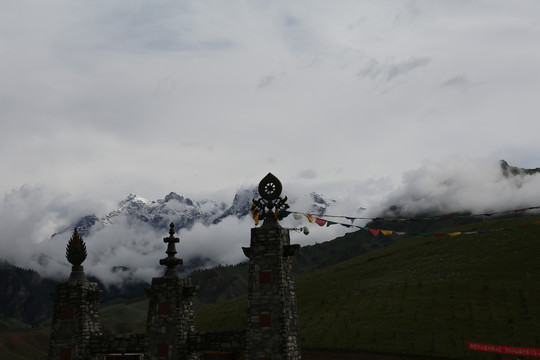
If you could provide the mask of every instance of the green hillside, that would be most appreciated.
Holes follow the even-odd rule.
[[[102,331],[105,333],[144,333],[146,329],[146,325],[148,308],[148,302],[146,298],[142,300],[134,301],[131,299],[126,299],[118,298],[105,303],[101,305],[100,314],[100,318],[102,322]]]
[[[462,225],[446,222],[447,229],[435,229],[442,223],[378,223],[377,227],[397,230],[400,224],[405,231],[426,232],[475,231],[516,227],[517,231],[501,231],[480,235],[409,237],[394,235],[373,237],[369,232],[360,231],[324,244],[324,249],[313,250],[304,262],[307,267],[317,267],[317,261],[326,262],[324,254],[338,259],[340,253],[356,247],[364,249],[363,254],[328,267],[299,275],[296,280],[302,347],[427,355],[471,359],[515,359],[515,356],[473,352],[464,349],[464,341],[503,345],[540,348],[540,224],[517,229],[521,225],[540,221],[540,216],[528,216]],[[216,304],[197,306],[196,323],[199,330],[223,330],[245,327],[247,296],[242,296]],[[146,319],[147,302],[118,299],[102,304],[101,316],[105,332],[143,332]],[[19,323],[17,332],[10,328],[13,322],[5,320],[0,330],[0,356],[9,355],[26,340],[40,345],[33,349],[34,354],[45,354],[48,328],[31,329]],[[225,267],[227,275],[221,275],[219,267],[211,277],[236,278],[235,269]],[[244,281],[237,277],[238,284]],[[298,261],[295,266],[303,267]]]
[[[14,318],[2,318],[0,321],[0,359],[19,360],[43,360],[47,355],[49,344],[49,326],[33,327]]]
[[[370,233],[364,232],[349,233],[330,241],[301,247],[298,253],[293,260],[293,271],[295,276],[314,271],[350,259],[359,255],[404,239],[397,237],[373,237]],[[194,301],[198,305],[221,302],[232,299],[247,292],[248,284],[248,266],[247,262],[231,266],[222,266],[193,272],[190,276],[194,284],[200,286]],[[423,228],[431,226],[424,223]]]
[[[414,237],[365,254],[330,267],[298,277],[296,281],[302,346],[309,348],[342,349],[414,354],[425,354],[458,358],[498,359],[516,358],[512,356],[473,352],[464,349],[464,341],[503,345],[540,348],[540,224],[511,231],[502,231],[479,235],[462,235],[454,237]],[[202,331],[245,327],[246,295],[233,300],[200,308],[196,319],[198,327]],[[477,231],[489,229],[510,228],[540,220],[540,215],[478,223],[440,231]]]

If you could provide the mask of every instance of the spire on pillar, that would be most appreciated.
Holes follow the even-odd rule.
[[[77,229],[75,227],[73,234],[70,239],[67,245],[66,252],[66,257],[68,261],[72,264],[72,271],[70,275],[69,281],[87,281],[83,268],[82,264],[87,257],[87,253],[85,244],[82,238],[78,233]]]
[[[179,243],[180,239],[174,236],[175,232],[174,227],[174,223],[170,223],[169,237],[163,239],[164,242],[168,244],[166,253],[168,256],[164,258],[159,261],[160,265],[164,265],[168,267],[163,277],[178,277],[179,275],[176,269],[176,266],[183,264],[183,260],[175,257],[177,252],[175,247],[175,243]]]

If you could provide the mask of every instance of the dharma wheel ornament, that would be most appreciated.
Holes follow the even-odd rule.
[[[69,281],[87,281],[84,273],[82,264],[87,256],[87,252],[85,244],[83,240],[78,233],[77,229],[75,227],[73,234],[70,239],[67,245],[66,252],[66,257],[68,261],[72,264],[72,271],[70,276]]]
[[[258,220],[262,220],[271,216],[277,220],[281,220],[280,211],[288,209],[290,205],[286,204],[287,197],[282,198],[280,197],[282,190],[282,185],[278,178],[271,173],[269,173],[259,182],[258,191],[261,197],[261,198],[253,201],[251,211],[257,225]]]

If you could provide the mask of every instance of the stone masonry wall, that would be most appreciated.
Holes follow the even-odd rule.
[[[116,334],[114,335],[106,335],[96,336],[91,339],[90,346],[91,353],[93,354],[93,359],[99,358],[99,355],[103,356],[109,354],[121,354],[132,353],[144,354],[146,349],[146,334]]]
[[[301,358],[299,340],[296,295],[292,273],[292,265],[291,256],[297,251],[298,246],[290,244],[289,231],[282,228],[273,218],[267,218],[261,228],[252,228],[250,248],[246,250],[250,258],[249,268],[248,310],[246,341],[246,359],[253,360],[267,359],[278,360],[296,360]]]
[[[51,336],[49,354],[49,360],[65,359],[74,360],[86,360],[91,358],[90,348],[89,345],[92,338],[101,335],[101,324],[99,316],[99,300],[101,293],[97,284],[86,281],[67,281],[69,282],[57,284],[56,291],[53,295],[54,299],[54,304],[51,329]]]
[[[169,277],[153,278],[151,288],[146,290],[149,297],[149,303],[146,336],[147,334],[146,353],[147,359],[172,359],[187,360],[198,359],[198,355],[189,348],[188,339],[190,335],[195,332],[194,315],[192,300],[195,290],[190,278],[175,277]]]
[[[231,331],[207,332],[199,332],[195,333],[190,336],[190,348],[196,351],[232,351],[230,352],[243,351],[245,348],[246,334],[246,330],[229,330]]]

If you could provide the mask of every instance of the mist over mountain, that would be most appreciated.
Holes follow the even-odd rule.
[[[179,269],[184,273],[217,265],[236,264],[246,260],[240,247],[249,245],[250,228],[255,226],[249,211],[252,199],[258,197],[255,186],[238,189],[230,202],[187,197],[171,191],[163,199],[151,200],[132,194],[113,205],[96,199],[78,199],[68,194],[55,193],[45,188],[25,185],[6,194],[0,204],[0,258],[19,267],[36,270],[41,276],[61,280],[67,278],[71,268],[64,257],[65,247],[73,230],[76,226],[87,244],[88,257],[84,264],[86,273],[99,279],[107,286],[121,287],[136,282],[147,282],[163,272],[158,260],[165,257],[165,246],[162,239],[168,236],[169,224],[174,221],[180,242],[177,248],[184,263]],[[289,184],[284,193],[289,199],[290,210],[319,215],[325,214],[372,218],[379,217],[408,217],[454,213],[478,213],[502,211],[539,205],[540,169],[523,169],[498,160],[450,158],[440,162],[425,162],[418,168],[405,173],[399,183],[393,183],[385,179],[372,179],[355,182],[338,182],[313,186],[318,192],[308,192],[305,185]],[[296,219],[291,215],[282,221],[282,226],[290,228],[310,227],[309,237],[292,230],[291,242],[307,245],[330,240],[356,229],[339,226],[323,227],[308,222],[306,218]],[[369,220],[355,220],[354,225],[363,225]]]
[[[226,203],[218,203],[210,200],[195,201],[172,192],[161,199],[150,201],[134,194],[130,194],[118,204],[117,208],[100,218],[93,214],[82,217],[75,224],[71,224],[59,232],[52,234],[52,237],[72,232],[75,226],[82,236],[88,236],[91,231],[95,232],[119,222],[121,218],[125,218],[129,225],[138,223],[147,225],[156,230],[168,229],[170,223],[174,222],[177,229],[191,229],[195,223],[201,223],[207,226],[218,223],[225,218],[233,214],[239,217],[245,216],[249,211],[249,203],[245,209],[247,200],[242,202],[238,200],[240,195],[236,195],[232,206],[228,207]]]
[[[496,161],[475,160],[459,158],[448,161],[426,162],[420,167],[404,174],[400,185],[388,193],[385,199],[375,206],[371,208],[372,214],[381,214],[377,216],[392,217],[436,216],[453,213],[490,213],[540,205],[540,168],[528,169],[511,166],[504,160]]]
[[[78,202],[66,195],[53,194],[44,189],[25,186],[6,195],[3,204],[3,210],[12,221],[0,221],[2,258],[12,264],[36,270],[43,276],[62,280],[70,273],[70,266],[64,258],[65,247],[75,227],[83,237],[88,247],[88,257],[83,265],[87,274],[98,278],[107,286],[121,286],[142,281],[147,283],[153,277],[161,275],[162,269],[158,261],[165,256],[166,247],[162,239],[168,236],[170,222],[175,224],[176,235],[182,240],[177,248],[184,263],[179,269],[186,274],[198,269],[224,264],[235,264],[245,260],[241,247],[249,244],[249,229],[255,225],[249,211],[253,198],[259,197],[255,187],[238,190],[230,203],[215,201],[207,199],[197,200],[171,192],[161,199],[149,200],[131,193],[113,208],[107,211],[98,203],[87,202],[82,208],[77,208]],[[336,205],[336,201],[314,193],[301,195],[289,194],[289,204],[310,213],[321,215],[329,208]],[[323,235],[325,242],[345,232],[333,230]],[[317,241],[321,237],[313,236],[310,240]],[[78,209],[72,213],[63,209]],[[6,212],[9,206],[11,213]]]

